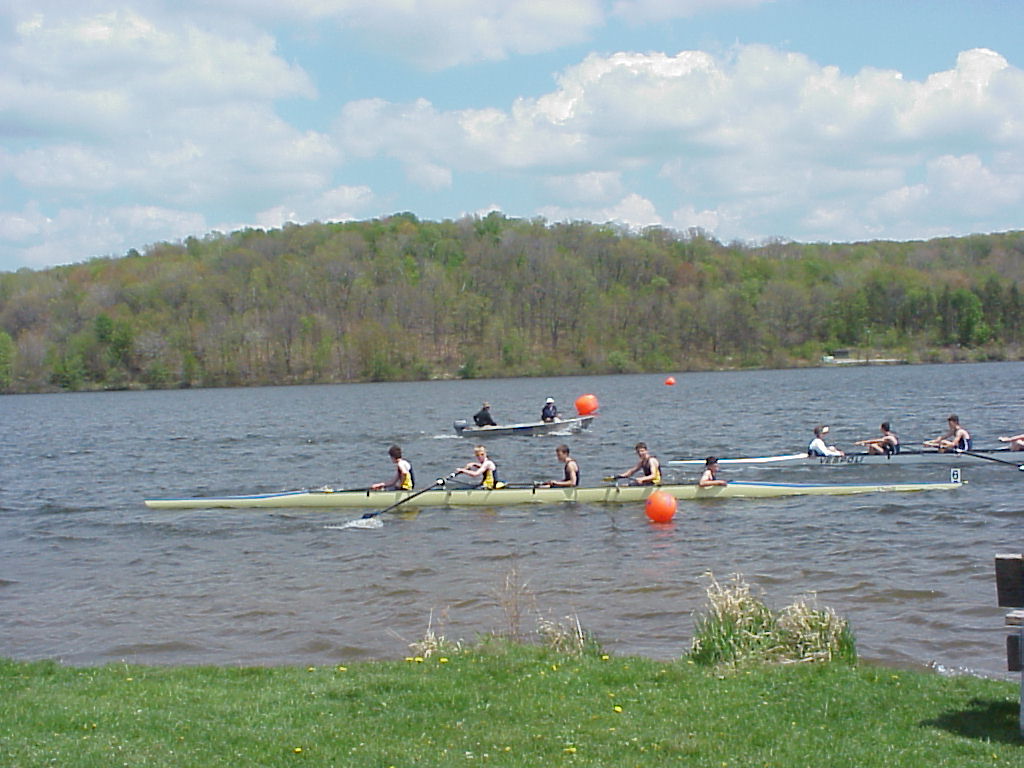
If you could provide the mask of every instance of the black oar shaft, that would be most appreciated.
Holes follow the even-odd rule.
[[[973,457],[987,460],[1008,465],[1017,467],[1017,470],[1024,471],[1024,463],[1006,460],[999,458],[977,453],[967,450],[962,450],[957,453],[968,455]]]
[[[362,515],[362,519],[368,519],[391,511],[414,498],[435,488],[444,485],[447,480],[453,478],[458,473],[454,472],[446,476],[436,480],[430,485],[418,491],[407,496],[386,508],[380,510],[368,512]]]

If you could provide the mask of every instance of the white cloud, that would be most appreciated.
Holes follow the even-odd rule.
[[[998,172],[983,163],[977,155],[956,156],[944,155],[927,162],[924,182],[895,188],[887,191],[868,203],[867,210],[871,219],[877,221],[914,221],[937,216],[948,221],[981,220],[993,210],[1019,209],[1024,202],[1024,170],[1019,168]]]
[[[267,19],[301,19],[320,30],[322,24],[334,23],[341,29],[357,32],[363,46],[386,51],[434,71],[481,61],[499,61],[513,56],[544,53],[591,40],[598,32],[622,21],[632,25],[662,22],[731,10],[749,10],[774,0],[558,0],[403,0],[297,0],[284,4],[276,0],[212,0],[206,3],[192,2],[197,8],[209,13],[210,5]]]
[[[586,220],[601,223],[617,223],[636,229],[664,223],[651,201],[635,193],[631,193],[611,205],[603,207],[575,206],[577,207],[543,206],[537,213],[550,221]]]
[[[141,244],[161,240],[175,240],[206,231],[206,223],[201,215],[191,212],[151,206],[119,206],[108,209],[86,208],[63,208],[51,217],[44,214],[33,203],[21,211],[0,211],[0,247],[17,249],[22,264],[32,268],[80,261],[86,256],[117,255]]]
[[[390,103],[380,99],[354,101],[345,106],[336,124],[336,133],[340,149],[345,153],[364,158],[380,156],[393,158],[411,167],[429,164],[439,167],[483,171],[500,168],[528,168],[549,163],[563,163],[575,156],[582,158],[579,136],[540,120],[536,121],[517,105],[508,113],[495,109],[440,111],[424,99],[405,104]]]
[[[116,183],[116,168],[102,154],[81,145],[57,144],[41,149],[30,149],[18,155],[10,155],[6,164],[11,174],[24,186],[39,189],[53,188],[72,192],[94,192],[111,189]]]
[[[723,223],[723,217],[718,211],[710,210],[697,210],[691,205],[686,205],[672,212],[671,219],[671,226],[677,230],[684,231],[695,228],[701,229],[707,232],[716,232]]]
[[[389,157],[411,167],[441,167],[467,171],[534,174],[554,200],[536,211],[550,218],[582,217],[648,223],[660,222],[657,204],[671,210],[672,223],[722,231],[725,236],[757,239],[778,235],[818,239],[877,236],[898,225],[901,231],[928,217],[928,205],[949,208],[951,217],[977,209],[1010,221],[1022,196],[1018,158],[1024,155],[1024,135],[1006,127],[1024,125],[1024,74],[989,50],[966,51],[958,57],[955,67],[920,81],[905,80],[899,72],[867,69],[847,76],[834,67],[822,67],[803,55],[757,45],[737,47],[729,57],[716,57],[704,52],[592,55],[561,73],[557,89],[534,99],[518,98],[508,109],[440,110],[424,99],[402,105],[378,99],[348,104],[338,125],[342,150],[368,157]],[[676,188],[679,198],[666,204],[647,192],[655,176]],[[884,210],[885,202],[901,201],[909,220]],[[927,201],[912,212],[906,206],[923,197]],[[954,203],[968,195],[971,203]]]
[[[598,0],[490,0],[303,0],[283,4],[274,0],[251,0],[247,2],[224,2],[220,3],[271,18],[302,18],[320,25],[329,22],[358,33],[361,44],[369,48],[388,51],[433,71],[473,62],[502,60],[514,55],[535,54],[586,41],[598,29],[607,23],[606,3]]]
[[[543,181],[545,188],[560,200],[572,203],[602,204],[614,199],[620,199],[624,194],[624,188],[620,172],[593,171],[584,173],[550,177]]]
[[[0,127],[12,139],[0,156],[0,171],[8,188],[5,200],[38,198],[57,202],[27,205],[24,210],[4,213],[1,231],[27,233],[31,221],[37,242],[9,245],[33,263],[60,263],[123,250],[124,245],[201,233],[207,217],[194,211],[210,207],[249,206],[295,194],[323,194],[341,157],[324,134],[295,128],[275,113],[275,102],[283,98],[316,96],[307,73],[278,57],[271,36],[247,31],[227,36],[135,10],[81,12],[77,6],[62,13],[39,12],[24,18],[0,50],[0,99],[5,104]]]
[[[255,217],[255,226],[266,228],[275,228],[290,222],[297,223],[312,221],[345,221],[366,217],[372,210],[377,201],[371,189],[365,186],[338,186],[321,194],[291,201],[287,204],[278,205],[257,213]],[[220,229],[232,230],[247,225],[234,224]]]
[[[774,1],[772,0],[616,0],[612,4],[612,14],[634,23],[666,20],[692,17],[704,12],[721,11],[731,9],[748,9]]]
[[[726,239],[781,235],[799,239],[916,236],[930,228],[993,230],[1018,226],[1024,186],[1024,72],[990,49],[965,50],[948,69],[915,81],[892,69],[843,70],[768,45],[738,45],[723,55],[702,51],[590,54],[563,68],[547,94],[487,96],[495,107],[469,108],[441,74],[410,78],[417,88],[445,89],[444,98],[383,99],[379,83],[344,89],[366,72],[342,46],[358,43],[382,58],[409,58],[434,69],[555,49],[628,22],[643,24],[759,5],[761,0],[398,0],[179,0],[10,0],[0,11],[0,192],[0,247],[6,253],[77,260],[142,244],[145,237],[172,239],[211,220],[275,223],[379,216],[386,205],[424,215],[451,215],[443,206],[480,211],[480,179],[504,201],[532,201],[515,214],[705,228]],[[278,49],[286,34],[289,45],[306,36],[314,43],[309,62],[333,61],[337,69],[317,80]],[[525,82],[517,68],[494,68],[502,87]],[[336,121],[318,111],[335,102]]]
[[[158,23],[129,10],[93,15],[35,15],[30,23],[19,24],[13,45],[3,47],[0,91],[5,95],[6,121],[53,133],[85,131],[106,136],[117,134],[130,136],[155,127],[151,122],[178,108],[219,106],[225,102],[267,101],[284,97],[313,97],[316,91],[306,73],[276,56],[274,39],[264,33],[245,37],[221,36],[180,21]]]

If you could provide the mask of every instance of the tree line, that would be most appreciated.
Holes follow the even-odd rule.
[[[368,221],[290,225],[274,230],[249,229],[147,246],[143,251],[42,270],[0,273],[0,388],[3,392],[347,382],[351,381],[657,371],[725,367],[783,367],[814,363],[838,347],[873,356],[895,355],[913,361],[1019,359],[1024,328],[1024,231],[904,243],[802,244],[778,240],[761,244],[721,243],[700,230],[681,232],[655,226],[639,232],[586,222],[553,223],[491,215],[433,222],[405,213]]]

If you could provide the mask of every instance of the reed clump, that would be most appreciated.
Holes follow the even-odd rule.
[[[439,629],[435,632],[434,625],[434,614],[431,610],[427,628],[422,639],[408,644],[413,657],[425,659],[435,655],[443,657],[459,653],[464,649],[462,640],[451,641],[443,633],[443,625],[448,611],[443,611],[439,619]]]
[[[517,646],[534,645],[564,656],[576,656],[586,654],[598,655],[603,653],[603,647],[597,638],[584,628],[577,613],[560,619],[548,618],[540,613],[535,595],[528,582],[521,579],[518,569],[513,565],[506,574],[501,585],[493,594],[504,620],[501,627],[481,636],[476,643],[466,643],[462,640],[453,641],[447,638],[443,629],[448,610],[441,611],[435,630],[434,612],[431,611],[426,631],[421,639],[408,644],[414,659],[426,659],[433,655],[446,657],[465,652],[496,652]],[[530,618],[535,622],[533,632],[526,628]]]
[[[542,644],[557,653],[565,655],[600,654],[603,648],[597,638],[583,628],[578,615],[574,614],[561,621],[538,616],[537,623],[537,634]]]
[[[783,664],[837,661],[852,663],[856,661],[855,641],[848,623],[830,608],[818,609],[802,598],[779,611],[774,611],[752,593],[751,588],[739,574],[734,574],[724,585],[708,572],[707,613],[697,620],[689,658],[696,663],[709,666],[739,667],[760,664]]]

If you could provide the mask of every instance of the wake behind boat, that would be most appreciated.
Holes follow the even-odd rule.
[[[454,428],[457,434],[467,437],[491,437],[513,435],[522,435],[529,436],[553,433],[562,433],[575,432],[588,428],[595,417],[590,415],[567,418],[551,422],[541,421],[493,426],[476,426],[465,420],[458,420],[454,422]]]
[[[611,485],[596,487],[549,488],[538,487],[487,489],[442,488],[422,491],[309,490],[267,494],[202,498],[148,499],[145,506],[155,509],[252,508],[319,508],[384,509],[400,504],[404,507],[498,507],[527,504],[583,503],[629,503],[642,502],[655,491],[663,491],[680,500],[701,500],[747,498],[767,498],[803,495],[842,495],[889,492],[909,492],[958,489],[962,486],[958,469],[954,469],[948,482],[881,484],[809,484],[732,481],[728,485],[702,488],[696,485],[627,486]]]
[[[805,452],[777,455],[737,458],[719,458],[718,463],[722,465],[742,466],[747,465],[776,467],[824,465],[831,466],[858,465],[895,465],[929,463],[948,464],[952,462],[963,463],[965,456],[1014,463],[1024,462],[1024,453],[1011,451],[1005,448],[995,449],[972,450],[968,452],[954,451],[941,452],[934,449],[905,449],[893,454],[873,454],[865,452],[848,453],[841,456],[813,456]],[[667,464],[674,466],[704,467],[705,458],[668,459]],[[1012,460],[1019,458],[1020,462]]]

